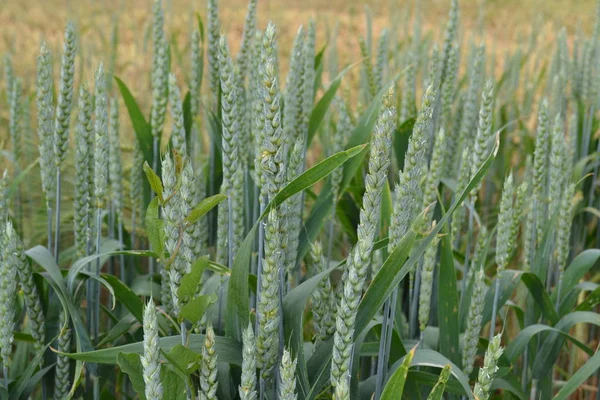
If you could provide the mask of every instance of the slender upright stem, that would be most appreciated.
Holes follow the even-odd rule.
[[[262,288],[261,278],[263,269],[262,265],[264,254],[264,238],[265,234],[264,229],[264,225],[262,222],[259,224],[258,245],[257,270],[257,281],[256,302],[260,299]],[[261,199],[260,204],[260,216],[264,211],[265,207],[266,199]],[[258,309],[255,303],[255,309],[257,310],[257,314],[255,326],[255,332],[258,332]]]
[[[258,185],[254,185],[254,191],[253,206],[252,211],[253,215],[251,221],[251,225],[258,219],[260,207],[259,203],[260,191]],[[251,273],[258,277],[257,271],[258,267],[258,260],[259,256],[255,257],[252,257],[251,264]],[[256,294],[251,292],[250,299],[251,308],[256,309],[256,301],[257,299]],[[255,244],[257,251],[261,241],[257,240]]]
[[[474,215],[474,201],[467,205],[467,211],[469,215],[468,224],[468,228],[466,240],[466,245],[464,257],[464,270],[461,287],[461,297],[464,296],[466,291],[467,277],[469,269],[470,258],[471,246],[472,241],[471,238],[473,233]]]
[[[9,384],[8,367],[9,366],[3,365],[3,373],[5,381],[5,386],[7,389],[8,391]]]
[[[153,170],[158,173],[157,171],[158,167],[159,153],[159,139],[157,136],[153,137]],[[152,256],[149,260],[149,273],[151,276],[155,274],[156,270],[156,261]],[[150,250],[152,250],[151,243],[149,246]],[[152,193],[151,197],[153,197],[155,193]]]
[[[262,289],[261,277],[263,268],[262,265],[264,253],[264,238],[265,234],[264,229],[264,224],[261,222],[259,225],[258,253],[257,268],[257,288],[256,301],[258,302],[260,298]],[[261,371],[259,378],[259,396],[260,400],[264,400],[265,398],[266,383]],[[263,196],[260,200],[260,216],[264,212],[266,200]],[[256,307],[255,332],[258,332],[259,327],[258,323],[259,319],[258,311],[258,307]]]
[[[415,273],[415,279],[413,291],[410,305],[411,305],[409,315],[410,318],[409,325],[410,338],[415,338],[417,334],[418,314],[418,309],[420,288],[421,278],[421,274],[423,259],[421,259],[418,265],[417,269]]]
[[[55,222],[55,230],[54,255],[57,265],[59,261],[59,254],[60,232],[60,228],[61,206],[61,174],[60,167],[58,166],[56,176],[56,198],[55,205],[56,203]]]
[[[533,379],[532,382],[530,394],[530,400],[536,400],[537,398],[537,384],[538,380],[537,379]]]
[[[522,389],[523,393],[525,393],[527,388],[528,376],[528,356],[529,352],[528,351],[528,347],[526,347],[525,350],[523,357],[522,373],[521,374]]]
[[[333,241],[335,230],[336,203],[334,199],[333,204],[332,214],[329,223],[328,236],[329,234],[328,241],[327,259],[329,262],[331,261],[333,245]]]
[[[49,204],[47,207],[47,248],[50,253],[54,252],[53,251],[52,246],[53,241],[52,238],[52,208]]]
[[[247,165],[244,168],[244,181],[246,186],[246,190],[244,190],[244,198],[245,210],[248,210],[245,214],[245,225],[246,229],[250,229],[252,222],[252,216],[250,210],[252,210],[251,205],[251,182],[250,178],[249,169]]]
[[[108,218],[108,239],[114,239],[114,230],[116,217],[114,204],[111,200],[110,204]],[[114,256],[109,256],[109,270],[111,275],[116,275],[115,264],[115,260]]]
[[[181,343],[185,348],[187,345],[187,329],[185,321],[181,321],[180,326]],[[188,382],[186,380],[185,384],[187,393],[187,399],[191,399],[192,397],[191,389]]]
[[[91,337],[93,326],[93,309],[92,304],[93,292],[92,279],[88,278],[86,282],[86,297],[87,301],[86,312],[86,318],[88,333]],[[88,363],[88,373],[86,373],[86,392],[90,392],[92,389],[93,382],[92,384],[91,373]],[[92,244],[92,240],[91,236],[87,236],[86,252],[86,256],[89,256],[91,253]],[[87,272],[92,273],[92,267],[91,262],[86,266]]]
[[[153,161],[152,167],[155,172],[157,172],[159,156],[159,139],[156,135],[153,138],[153,158],[152,163]]]
[[[233,206],[231,193],[228,198],[228,238],[227,242],[228,254],[228,267],[231,269],[233,265],[233,250],[234,252],[233,243],[234,238],[233,231]],[[224,285],[222,280],[220,284],[219,295],[218,317],[217,324],[217,331],[219,332],[221,328],[222,312],[223,303]]]
[[[265,380],[262,375],[262,372],[259,377],[259,398],[260,400],[264,400],[265,398],[265,394],[266,384]]]
[[[100,398],[100,392],[99,377],[93,377],[93,399],[95,400],[99,400]]]
[[[93,284],[93,328],[92,337],[95,344],[98,338],[99,326],[100,297],[99,283],[96,280]],[[94,272],[96,277],[100,276],[100,271],[101,267],[100,262],[101,233],[101,213],[102,209],[98,206],[97,211],[96,225],[97,230],[96,235],[96,255],[98,256],[96,259],[96,267]]]
[[[490,322],[490,327],[489,340],[491,341],[494,336],[496,323],[497,310],[500,292],[500,276],[497,276],[495,286],[495,290],[493,303],[492,310],[492,314]]]
[[[393,331],[393,327],[395,316],[397,298],[399,290],[397,286],[392,293],[391,297],[386,300],[384,307],[383,321],[377,365],[377,375],[375,400],[378,400],[381,396],[384,387],[390,350]]]
[[[124,249],[123,230],[123,226],[122,221],[120,216],[118,216],[118,226],[117,224],[118,231],[118,235],[119,247],[120,251],[123,251]],[[119,257],[120,271],[120,277],[122,281],[122,282],[126,282],[126,278],[125,258],[123,254],[122,253]]]
[[[596,377],[597,386],[596,395],[596,400],[600,400],[600,371],[597,371],[595,375]]]
[[[16,201],[17,205],[16,207],[18,226],[24,236],[25,228],[23,222],[23,203],[22,205],[23,199],[22,194],[21,187],[19,184],[16,189]]]
[[[209,176],[208,191],[207,196],[210,196],[216,194],[215,171],[216,167],[215,166],[216,160],[215,160],[217,148],[214,139],[211,143],[209,157]],[[211,238],[213,238],[213,229],[215,217],[217,212],[216,206],[207,216],[209,231],[209,243]]]

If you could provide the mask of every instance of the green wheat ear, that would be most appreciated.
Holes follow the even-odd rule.
[[[39,142],[40,168],[42,186],[45,196],[47,208],[51,208],[51,203],[55,196],[55,186],[56,182],[55,175],[54,129],[53,122],[53,101],[52,78],[52,68],[51,53],[44,42],[41,47],[37,60],[36,91],[37,120],[38,124],[37,130]]]
[[[256,352],[256,345],[253,327],[251,322],[245,331],[244,329],[243,336],[242,372],[240,385],[238,391],[241,400],[257,400],[257,395],[256,386],[257,382],[256,369],[257,365]]]
[[[297,360],[292,358],[290,353],[286,348],[284,350],[281,362],[280,371],[279,399],[284,400],[297,400],[296,387],[296,378],[295,373]]]
[[[393,104],[394,94],[392,85],[386,94],[373,132],[369,160],[368,173],[365,180],[366,188],[360,213],[360,221],[357,233],[358,241],[350,252],[347,264],[346,278],[343,282],[344,290],[337,311],[330,379],[335,391],[343,390],[340,394],[344,398],[350,371],[351,354],[353,346],[354,325],[363,288],[371,258],[375,237],[375,228],[379,221],[381,194],[390,162],[389,153],[391,145],[391,135],[396,123],[396,113]]]
[[[204,400],[217,400],[216,393],[218,384],[217,377],[217,356],[215,346],[215,337],[212,325],[208,324],[205,337],[204,346],[202,353],[202,357],[200,369],[200,387],[198,394],[199,399]]]
[[[152,297],[144,309],[143,320],[144,341],[143,342],[143,353],[140,359],[143,370],[143,377],[145,385],[145,395],[147,400],[162,400],[163,388],[160,379],[160,349],[158,341],[159,338],[157,317],[155,308]]]
[[[3,222],[0,225],[0,242],[1,246],[0,253],[0,356],[4,370],[4,377],[11,365],[12,345],[14,339],[15,323],[15,305],[17,285],[17,273],[19,261],[16,256],[17,244],[17,238],[11,221]]]
[[[60,81],[56,111],[56,116],[54,129],[55,139],[54,143],[55,161],[56,165],[60,168],[66,157],[69,141],[69,131],[70,119],[74,86],[74,71],[76,48],[76,35],[73,23],[68,23],[66,27],[64,39],[63,52],[60,77]]]
[[[489,395],[492,384],[498,370],[498,361],[504,350],[501,346],[501,333],[492,338],[485,353],[484,363],[483,367],[479,369],[478,379],[473,392],[476,398],[483,400],[489,399]]]
[[[108,136],[108,117],[105,76],[103,66],[101,63],[95,74],[95,100],[94,111],[95,115],[94,134],[94,154],[94,194],[98,208],[103,208],[107,194],[109,170],[108,167],[109,143]]]

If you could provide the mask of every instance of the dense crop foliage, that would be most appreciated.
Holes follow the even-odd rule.
[[[600,104],[600,9],[594,33],[571,38],[559,30],[551,52],[540,45],[536,30],[498,65],[496,54],[462,28],[458,0],[450,0],[448,19],[438,42],[423,27],[424,11],[417,5],[410,30],[399,22],[374,32],[371,11],[366,9],[366,31],[356,41],[362,59],[342,69],[338,66],[335,29],[326,45],[317,41],[318,24],[311,19],[299,28],[293,43],[278,43],[278,26],[257,24],[257,0],[250,0],[240,38],[222,30],[218,0],[209,0],[205,18],[198,15],[183,52],[172,40],[161,0],[154,0],[149,34],[151,75],[145,92],[134,95],[115,70],[118,38],[113,31],[113,51],[95,67],[82,62],[79,48],[84,34],[74,21],[67,23],[61,53],[52,52],[55,44],[40,43],[35,84],[30,86],[11,65],[14,54],[4,56],[5,103],[9,117],[1,138],[4,175],[0,180],[0,398],[236,399],[528,399],[599,398],[600,228],[598,108]],[[290,55],[286,65],[278,58],[284,46]]]

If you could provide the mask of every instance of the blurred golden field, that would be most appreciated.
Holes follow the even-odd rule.
[[[2,29],[0,53],[12,52],[17,74],[25,79],[27,88],[34,84],[35,61],[40,44],[44,39],[58,55],[65,24],[69,19],[76,22],[80,35],[80,51],[85,65],[78,71],[78,80],[82,75],[89,80],[91,72],[99,61],[109,62],[112,25],[116,19],[118,26],[118,53],[115,73],[124,79],[135,92],[147,87],[150,58],[148,32],[151,14],[151,0],[4,0],[0,9],[0,25]],[[286,58],[294,35],[299,25],[314,17],[318,23],[318,47],[323,46],[334,26],[339,23],[338,49],[340,66],[359,60],[357,36],[365,31],[364,5],[373,11],[374,41],[382,28],[398,24],[400,36],[410,30],[415,0],[277,0],[259,0],[259,27],[264,27],[269,18],[277,25],[283,68],[287,66]],[[484,6],[483,19],[488,50],[498,53],[498,63],[502,59],[501,54],[525,41],[531,28],[544,29],[542,37],[552,37],[564,25],[572,36],[579,27],[587,33],[591,30],[595,16],[595,8],[593,0],[488,0]],[[165,0],[167,29],[183,61],[187,61],[185,50],[190,32],[195,21],[194,13],[198,12],[204,17],[206,13],[206,1],[180,0]],[[241,35],[246,9],[246,0],[226,0],[220,2],[220,12],[223,28],[235,52]],[[437,40],[446,21],[449,4],[449,0],[421,0],[424,33],[431,29]],[[477,31],[480,19],[480,0],[460,0],[462,36],[467,40]]]

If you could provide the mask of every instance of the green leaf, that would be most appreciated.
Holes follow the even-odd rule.
[[[439,377],[438,381],[435,385],[430,393],[427,398],[427,400],[442,400],[442,399],[451,370],[451,365],[447,364],[442,370]]]
[[[398,245],[385,261],[369,286],[360,303],[355,328],[355,337],[361,333],[366,327],[371,319],[378,313],[388,297],[390,296],[394,289],[407,274],[414,264],[408,266],[405,262],[410,254],[417,237],[416,229],[410,229],[408,233],[403,237]],[[422,212],[421,216],[416,223],[420,224],[424,215]],[[398,266],[402,266],[399,270]]]
[[[211,271],[212,271],[221,275],[228,276],[231,274],[231,270],[225,266],[211,260],[208,260],[208,262],[206,268]]]
[[[504,355],[510,362],[514,362],[518,357],[522,355],[525,348],[533,337],[543,332],[556,332],[568,339],[589,355],[593,355],[593,351],[575,338],[569,335],[568,331],[564,332],[556,328],[540,324],[535,324],[527,327],[518,333],[508,344],[505,349]]]
[[[80,310],[71,302],[71,295],[67,291],[65,283],[59,268],[52,254],[45,248],[41,246],[35,246],[25,252],[26,256],[42,267],[47,272],[41,274],[55,291],[64,310],[69,314],[74,328],[76,343],[76,348],[78,352],[90,351],[93,347],[90,339],[80,317]],[[77,381],[83,370],[83,363],[77,362],[75,368],[74,381],[71,392],[75,390]],[[95,374],[96,370],[95,366],[89,365],[90,372]]]
[[[40,371],[43,374],[33,374],[41,364],[44,358],[44,354],[51,344],[49,343],[35,355],[35,357],[28,363],[27,367],[19,376],[11,390],[10,397],[11,400],[19,400],[30,384],[35,382],[36,378],[38,382],[48,370],[52,369],[53,365],[48,366]],[[7,396],[2,398],[8,398]]]
[[[163,390],[163,395],[162,400],[186,400],[187,398],[186,383],[174,372],[166,368],[161,368],[161,382]]]
[[[178,296],[181,302],[185,303],[197,293],[199,286],[201,282],[202,275],[208,263],[208,256],[204,256],[197,260],[192,266],[190,272],[184,275],[181,280],[180,285],[178,289]]]
[[[121,371],[127,374],[134,390],[140,398],[141,400],[145,400],[145,385],[143,377],[143,368],[141,363],[139,354],[135,354],[119,353],[117,357],[117,363]]]
[[[402,398],[404,387],[409,369],[416,350],[416,346],[404,357],[401,365],[394,372],[390,377],[386,385],[380,398],[382,400],[396,400]]]
[[[128,353],[143,354],[143,341],[139,342],[133,343],[103,349],[84,352],[72,353],[61,353],[73,359],[90,363],[107,364],[116,364],[118,353]],[[242,348],[241,343],[229,338],[220,336],[215,336],[215,347],[216,351],[219,356],[219,362],[229,363],[237,366],[241,366],[242,360]],[[174,347],[181,344],[181,335],[172,336],[159,338],[159,346],[165,353],[169,353]],[[188,343],[187,347],[194,352],[201,353],[204,347],[205,335],[197,334],[190,334],[188,337]]]
[[[216,294],[211,295],[202,295],[195,298],[190,301],[181,308],[179,316],[182,318],[186,319],[192,323],[196,324],[200,321],[206,310],[209,306],[217,300]]]
[[[96,254],[82,258],[73,263],[69,269],[66,279],[66,285],[68,293],[75,293],[76,287],[76,279],[79,274],[85,274],[84,269],[87,269],[92,266],[93,261],[95,266],[95,260],[100,259],[100,265],[104,265],[113,253],[121,247],[118,241],[110,239],[103,239],[101,243],[100,252],[99,256]]]
[[[364,146],[358,146],[348,150],[342,151],[327,158],[306,171],[296,178],[280,191],[267,206],[265,210],[252,227],[239,247],[232,266],[227,297],[227,307],[226,330],[228,335],[240,341],[242,330],[248,325],[250,311],[248,277],[251,254],[255,234],[260,223],[272,208],[282,203],[290,197],[311,186],[327,176],[334,170],[342,165],[349,159],[357,155]]]
[[[463,371],[441,354],[432,350],[419,348],[417,349],[412,361],[412,365],[419,366],[423,366],[440,368],[444,368],[449,364],[451,368],[451,373],[454,378],[456,378],[462,387],[463,392],[462,394],[467,396],[470,399],[475,399],[470,389],[468,377],[462,372]]]
[[[223,194],[218,194],[213,196],[212,196],[205,199],[196,206],[185,219],[185,222],[189,224],[193,224],[201,218],[221,202],[227,198],[227,196]]]
[[[329,277],[329,274],[339,266],[335,266],[312,277],[288,292],[283,301],[283,313],[285,333],[285,341],[288,345],[289,349],[298,361],[298,383],[304,393],[308,392],[310,386],[304,356],[304,345],[302,323],[303,315],[303,311],[312,294],[322,280]]]
[[[530,294],[541,310],[545,318],[546,318],[554,325],[559,321],[559,317],[551,300],[543,284],[535,273],[523,273],[521,277],[522,282],[524,283],[529,290]]]
[[[342,81],[342,79],[348,71],[359,63],[355,63],[344,68],[333,80],[326,91],[313,109],[310,116],[308,132],[307,147],[309,147],[329,108]]]
[[[159,256],[159,258],[163,258],[164,254],[164,222],[159,217],[159,197],[154,197],[151,201],[147,209],[145,219],[145,226],[148,239],[153,249]]]
[[[349,160],[359,155],[362,151],[366,149],[366,145],[359,145],[337,153],[320,162],[304,172],[283,188],[270,202],[261,216],[262,218],[266,217],[271,209],[276,207],[295,194],[300,192],[310,187],[326,177]]]
[[[188,90],[182,104],[183,110],[184,127],[186,140],[186,143],[190,144],[191,136],[191,130],[193,122],[193,117],[191,111],[191,94]]]
[[[597,263],[600,258],[600,249],[590,249],[582,252],[575,257],[565,271],[563,276],[562,291],[562,296],[566,297],[568,294],[593,266]],[[552,303],[555,304],[557,293],[556,291],[551,295]]]
[[[143,171],[145,172],[146,176],[151,188],[156,194],[161,204],[164,202],[163,193],[163,186],[161,180],[155,172],[149,165],[148,161],[145,161],[143,165]]]
[[[550,333],[544,340],[537,353],[533,369],[533,378],[541,379],[551,373],[559,354],[565,340],[563,335],[555,331]],[[558,331],[567,332],[576,324],[582,323],[593,324],[600,327],[600,314],[584,311],[575,311],[563,317],[555,326]]]
[[[170,363],[177,367],[183,374],[189,375],[196,371],[200,366],[200,362],[202,358],[201,354],[193,351],[180,344],[172,349],[166,356]]]
[[[410,118],[402,123],[396,130],[393,138],[394,144],[394,153],[396,160],[396,164],[400,170],[403,168],[404,164],[405,155],[408,148],[408,144],[415,122],[415,118]]]
[[[589,377],[600,369],[600,351],[596,351],[596,353],[579,369],[575,373],[560,390],[554,398],[554,400],[564,400],[568,399],[570,395],[583,385]]]
[[[135,134],[141,149],[144,155],[144,159],[148,162],[152,162],[153,158],[153,139],[150,126],[143,115],[135,99],[123,81],[119,78],[115,76],[116,81],[129,114]]]
[[[523,272],[507,269],[500,274],[500,294],[497,307],[499,311],[510,298],[517,287],[520,281],[521,276]],[[488,323],[491,319],[494,298],[496,285],[494,280],[493,280],[485,295],[485,302],[483,311],[482,326]]]
[[[105,335],[102,339],[97,346],[100,347],[119,339],[128,333],[129,330],[133,328],[136,323],[140,326],[142,325],[130,314],[127,314],[118,321]]]
[[[196,16],[199,30],[201,38],[201,43],[204,43],[204,27],[201,15],[199,14],[201,13],[196,12]]]
[[[458,292],[456,276],[456,270],[454,264],[453,249],[451,236],[448,231],[448,226],[444,225],[442,232],[440,255],[440,266],[438,269],[438,282],[444,282],[438,285],[438,318],[440,331],[443,332],[439,341],[440,353],[444,355],[457,365],[461,365],[462,361],[459,345],[459,337],[460,331],[458,314],[459,304]]]
[[[414,369],[409,371],[407,381],[408,382],[418,383],[424,386],[429,387],[434,387],[439,379],[439,375],[428,372],[422,371],[418,371]],[[446,393],[452,393],[460,395],[465,392],[463,388],[456,379],[447,381],[445,388]]]
[[[586,297],[584,301],[577,306],[576,311],[590,311],[599,304],[600,304],[600,286],[599,286],[591,293]]]
[[[135,293],[115,276],[110,274],[103,273],[101,276],[112,288],[115,296],[135,318],[138,322],[143,323],[143,303]]]
[[[529,397],[524,394],[521,388],[520,381],[515,377],[509,376],[502,378],[496,376],[492,384],[491,389],[493,391],[498,390],[502,390],[506,393],[510,393],[517,397],[517,399],[522,400],[527,400]]]

